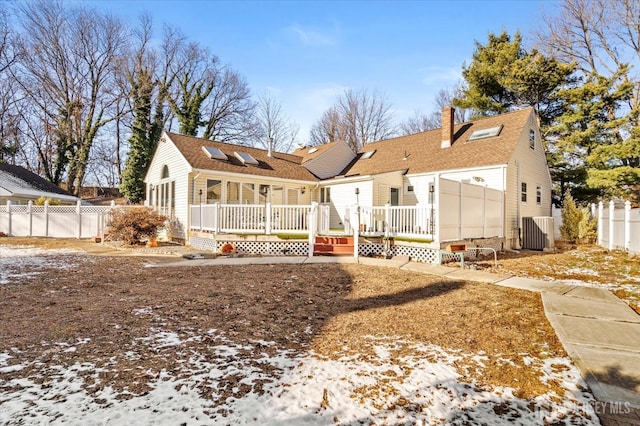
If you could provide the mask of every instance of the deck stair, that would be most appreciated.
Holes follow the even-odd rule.
[[[353,255],[354,251],[354,237],[350,236],[316,236],[313,251],[314,255]]]

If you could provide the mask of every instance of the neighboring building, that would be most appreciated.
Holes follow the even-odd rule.
[[[48,198],[61,204],[76,204],[79,199],[63,189],[35,174],[22,167],[0,162],[0,203],[3,204],[10,200],[12,204],[26,204],[30,201],[35,201],[41,197]]]
[[[307,204],[314,201],[331,205],[330,228],[338,228],[344,225],[348,207],[357,203],[366,206],[382,206],[386,204],[402,206],[425,206],[437,202],[434,188],[439,178],[471,183],[504,192],[503,234],[507,247],[517,247],[522,217],[533,216],[551,216],[551,181],[537,119],[532,108],[453,125],[453,108],[444,108],[442,128],[367,144],[355,155],[344,142],[339,141],[315,147],[301,148],[291,154],[275,153],[271,155],[265,150],[221,143],[164,132],[145,179],[148,204],[159,207],[174,219],[186,239],[189,205],[217,203],[240,204]]]

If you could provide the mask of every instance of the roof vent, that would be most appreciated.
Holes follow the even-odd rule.
[[[257,160],[251,155],[249,153],[243,152],[234,152],[235,157],[239,159],[243,164],[257,165],[259,164]]]
[[[312,154],[318,151],[318,148],[314,147],[315,148],[310,148],[312,149],[308,150],[308,154]]]
[[[202,146],[202,149],[208,157],[212,159],[223,160],[228,160],[228,158],[222,151],[217,148],[212,147]]]

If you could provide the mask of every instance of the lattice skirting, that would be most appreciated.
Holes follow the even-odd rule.
[[[391,256],[409,256],[412,261],[438,264],[438,250],[424,247],[394,245],[391,249]],[[379,256],[384,254],[384,244],[361,244],[359,247],[359,256]]]
[[[210,251],[220,251],[225,244],[230,243],[234,245],[239,253],[270,255],[287,255],[308,256],[308,243],[297,241],[230,241],[209,239],[191,236],[189,240],[190,245],[196,249]]]

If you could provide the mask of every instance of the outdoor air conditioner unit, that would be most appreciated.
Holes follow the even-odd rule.
[[[522,246],[524,249],[539,250],[551,249],[555,247],[554,232],[554,222],[553,217],[525,217],[522,219],[523,223]]]

